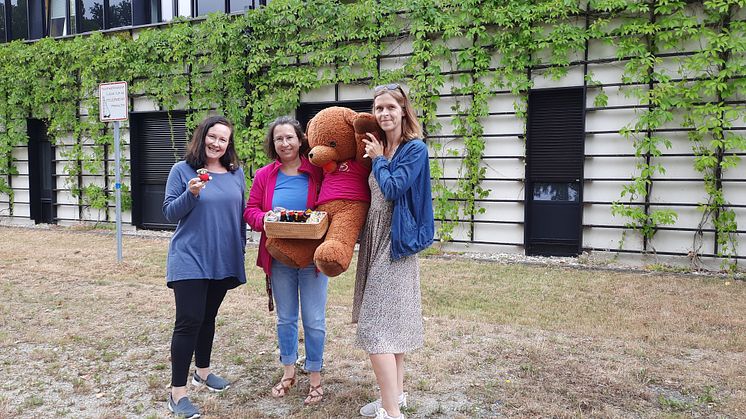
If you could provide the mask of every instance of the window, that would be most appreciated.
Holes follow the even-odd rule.
[[[246,12],[248,10],[253,8],[253,0],[229,0],[230,6],[230,13],[242,12]]]
[[[74,33],[75,9],[74,0],[50,0],[47,5],[47,10],[49,11],[48,28],[48,35],[53,37],[66,35]],[[68,13],[68,5],[70,8],[70,15],[71,19],[67,19]],[[73,23],[68,26],[68,22]]]
[[[197,0],[197,16],[204,16],[210,13],[221,11],[225,11],[225,0]]]
[[[173,19],[174,15],[174,4],[173,0],[162,0],[161,3],[161,9],[160,9],[162,21],[169,21]]]
[[[7,41],[6,36],[5,13],[5,6],[4,1],[0,0],[0,42],[4,43],[5,42]]]
[[[535,182],[533,185],[533,199],[536,201],[564,201],[577,202],[579,197],[579,183],[558,183]]]
[[[86,32],[104,29],[103,15],[104,9],[103,0],[82,0],[80,3],[81,7],[80,12],[80,26],[81,32]]]
[[[5,23],[6,40],[9,41],[19,39],[28,39],[28,25],[27,4],[27,0],[0,0],[5,2],[4,8],[7,13],[3,13],[5,17],[9,17],[10,21]]]
[[[123,27],[132,25],[132,4],[131,0],[108,0],[108,13],[106,17],[106,27],[109,28]]]
[[[47,24],[47,34],[53,37],[113,28],[131,26],[133,21],[133,0],[46,0],[48,13]],[[141,9],[146,10],[138,17],[142,20],[139,24],[149,23],[153,22],[150,16],[151,2],[156,0],[135,0]]]

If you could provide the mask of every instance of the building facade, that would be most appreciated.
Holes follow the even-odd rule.
[[[540,255],[578,255],[584,252],[639,256],[651,254],[687,261],[735,264],[744,257],[738,252],[746,242],[746,168],[740,160],[746,154],[744,60],[744,10],[734,1],[717,11],[712,2],[508,2],[504,5],[439,2],[320,2],[316,4],[277,0],[263,8],[251,1],[123,1],[51,0],[35,4],[5,0],[1,30],[6,40],[57,37],[111,28],[111,37],[123,32],[135,42],[170,25],[147,27],[179,16],[198,17],[213,12],[247,12],[233,17],[244,22],[231,40],[234,52],[219,58],[225,64],[236,58],[244,67],[234,74],[217,64],[184,65],[185,91],[169,105],[144,88],[133,90],[130,121],[123,132],[132,204],[124,219],[133,228],[169,228],[160,214],[164,183],[171,165],[181,157],[193,116],[204,111],[224,112],[236,103],[198,102],[202,82],[208,83],[217,71],[225,81],[237,79],[245,93],[233,119],[240,119],[239,137],[249,174],[263,162],[258,153],[262,125],[274,115],[292,111],[303,122],[324,107],[338,104],[361,111],[370,109],[373,84],[397,79],[409,90],[422,114],[431,150],[439,238],[445,239],[447,248]],[[73,158],[82,167],[70,177],[70,148],[98,147],[96,141],[71,133],[49,138],[50,122],[30,111],[25,121],[28,143],[13,145],[14,170],[5,175],[13,196],[0,195],[0,216],[6,222],[72,224],[84,221],[112,222],[111,146],[104,146],[103,170],[87,173],[85,159]],[[350,22],[363,28],[356,35],[334,34]],[[79,119],[91,117],[79,99]],[[373,16],[374,25],[359,17],[365,12]],[[103,204],[89,204],[98,192]],[[189,27],[209,25],[195,21]]]

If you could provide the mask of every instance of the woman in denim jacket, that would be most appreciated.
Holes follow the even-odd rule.
[[[372,170],[369,180],[371,192],[371,205],[361,238],[356,277],[353,321],[358,323],[357,342],[369,355],[382,397],[360,408],[360,415],[383,419],[404,417],[399,408],[407,405],[403,386],[404,368],[404,354],[422,346],[424,342],[418,261],[416,253],[428,247],[433,242],[434,228],[428,150],[422,138],[421,128],[406,94],[397,83],[375,87],[373,113],[385,136],[383,144],[370,134],[365,142],[367,155],[372,159]]]

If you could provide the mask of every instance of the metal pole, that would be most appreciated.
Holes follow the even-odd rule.
[[[121,158],[120,143],[119,121],[114,121],[114,132],[115,166],[115,189],[116,211],[116,229],[117,251],[117,261],[120,262],[123,260],[122,251],[122,236],[121,213],[121,173],[120,162]]]

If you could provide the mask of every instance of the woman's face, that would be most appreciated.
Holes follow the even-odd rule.
[[[280,158],[280,161],[284,163],[294,161],[299,158],[300,141],[293,126],[288,124],[283,124],[275,127],[273,131],[273,138],[275,151]]]
[[[379,125],[384,132],[389,133],[396,133],[397,131],[401,131],[403,116],[403,112],[402,108],[394,97],[388,93],[383,93],[375,98],[374,103],[374,115]]]
[[[225,153],[229,144],[231,134],[231,130],[228,126],[221,124],[216,124],[209,128],[205,137],[205,149],[207,160],[216,160],[222,157]]]

